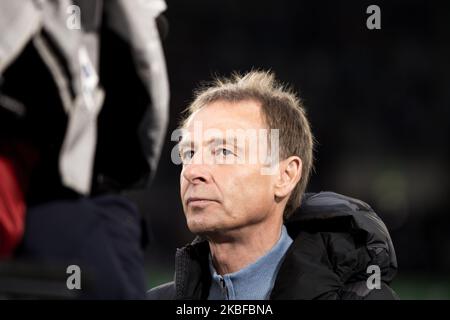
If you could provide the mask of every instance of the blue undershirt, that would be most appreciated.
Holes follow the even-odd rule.
[[[270,251],[255,262],[236,272],[228,274],[222,276],[217,273],[213,265],[211,255],[209,257],[209,264],[212,277],[212,282],[208,298],[208,300],[265,300],[269,299],[279,268],[288,249],[293,241],[288,234],[283,224],[279,241],[274,246]]]

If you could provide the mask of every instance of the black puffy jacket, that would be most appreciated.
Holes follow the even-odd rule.
[[[386,226],[367,203],[332,192],[321,192],[316,194],[306,194],[301,205],[285,224],[289,234],[294,241],[287,252],[277,275],[270,299],[398,299],[397,295],[389,286],[397,271],[397,263],[394,248]],[[176,251],[175,281],[151,289],[147,295],[148,299],[207,299],[211,282],[211,278],[208,263],[209,247],[207,241],[198,237],[190,244]],[[367,280],[373,273],[367,271],[370,265],[377,265],[381,273],[381,289],[368,289]]]

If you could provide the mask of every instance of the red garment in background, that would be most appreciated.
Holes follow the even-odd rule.
[[[6,146],[3,142],[0,148],[0,259],[10,257],[22,238],[24,230],[26,205],[25,196],[28,185],[31,169],[37,158],[35,153],[31,148],[19,143]]]
[[[10,255],[22,237],[24,229],[25,211],[26,208],[23,189],[19,182],[18,176],[12,160],[7,157],[0,155],[0,259]]]

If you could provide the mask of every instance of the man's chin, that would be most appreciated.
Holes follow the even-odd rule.
[[[220,232],[222,231],[223,227],[218,221],[209,221],[206,219],[197,219],[200,217],[195,217],[197,218],[189,219],[187,224],[190,231],[195,234],[197,235],[201,235],[202,236],[215,233]]]
[[[214,242],[226,242],[233,238],[232,235],[233,228],[227,227],[222,225],[214,224],[198,224],[192,223],[188,225],[189,230],[194,234],[213,241]]]
[[[215,233],[221,230],[216,229],[218,228],[216,227],[207,225],[192,223],[193,224],[188,224],[188,229],[189,227],[190,232],[197,235],[204,236],[208,234]]]
[[[186,216],[187,224],[188,228],[192,233],[196,234],[201,235],[205,233],[213,232],[219,228],[221,224],[217,218],[220,213],[212,212],[200,211],[202,212],[189,212]]]

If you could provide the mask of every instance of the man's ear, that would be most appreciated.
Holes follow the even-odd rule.
[[[279,169],[279,173],[277,178],[275,182],[275,196],[279,198],[283,198],[289,195],[290,193],[295,187],[300,180],[302,173],[302,160],[297,156],[292,156],[280,162]]]

